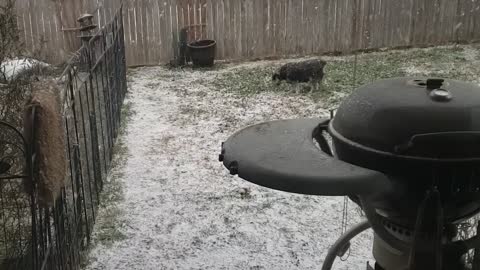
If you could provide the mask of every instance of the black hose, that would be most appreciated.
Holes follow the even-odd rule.
[[[322,270],[331,270],[334,262],[340,250],[348,244],[350,240],[351,240],[356,236],[371,227],[370,223],[366,220],[356,225],[350,229],[344,234],[331,246],[323,263]]]

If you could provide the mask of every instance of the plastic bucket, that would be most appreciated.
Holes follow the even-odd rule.
[[[216,41],[212,40],[199,40],[188,44],[189,51],[190,57],[192,61],[194,66],[199,67],[210,67],[214,65],[215,56],[216,50]]]

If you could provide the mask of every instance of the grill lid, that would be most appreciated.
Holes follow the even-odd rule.
[[[233,135],[223,144],[220,159],[232,174],[237,174],[242,178],[253,183],[278,190],[302,194],[340,196],[344,195],[382,193],[391,188],[391,183],[386,176],[381,173],[349,164],[335,158],[320,150],[314,143],[314,137],[318,126],[323,122],[329,122],[321,119],[293,119],[291,120],[281,120],[257,124],[241,130]]]
[[[418,78],[393,78],[379,81],[359,88],[341,104],[330,126],[331,135],[346,142],[369,150],[386,152],[398,155],[432,158],[480,158],[480,88],[476,85],[453,80]]]

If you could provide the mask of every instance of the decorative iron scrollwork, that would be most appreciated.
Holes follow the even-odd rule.
[[[20,131],[12,125],[2,121],[0,121],[0,181],[5,179],[24,178],[27,176],[25,174],[27,169],[26,158],[26,150],[27,152],[25,141],[21,131]]]
[[[0,212],[0,265],[10,266],[5,269],[26,269],[27,265],[22,262],[27,250],[31,249],[31,230],[32,224],[31,211],[31,194],[25,190],[25,181],[28,181],[27,146],[21,131],[11,124],[0,121],[0,203],[1,207]]]

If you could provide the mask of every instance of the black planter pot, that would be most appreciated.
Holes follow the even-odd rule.
[[[189,54],[194,66],[197,67],[210,67],[214,65],[214,62],[216,50],[216,41],[212,40],[200,40],[195,42],[188,44]]]

